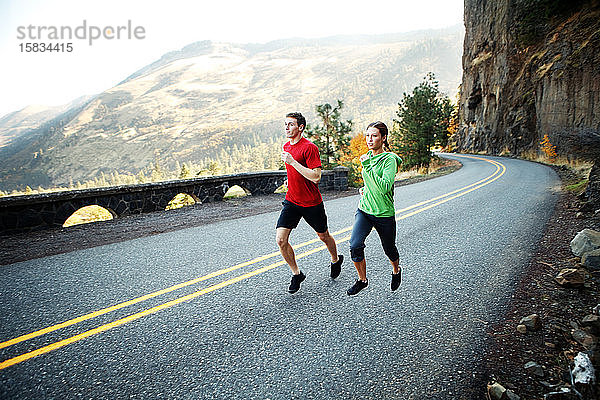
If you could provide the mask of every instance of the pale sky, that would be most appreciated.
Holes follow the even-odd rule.
[[[259,43],[294,37],[314,38],[342,34],[378,34],[442,28],[463,23],[463,0],[363,0],[358,2],[330,0],[305,0],[294,2],[267,0],[194,0],[130,0],[0,0],[0,50],[2,54],[0,72],[0,116],[32,104],[53,105],[65,104],[80,96],[99,93],[112,87],[140,68],[158,59],[166,52],[177,50],[196,41],[206,40],[242,43]],[[127,30],[121,29],[121,39],[98,39],[90,46],[87,40],[79,39],[49,40],[48,35],[52,27],[68,26],[74,31],[86,20],[88,39],[91,26],[101,29],[112,27],[114,31],[131,21],[132,28],[141,27],[144,39],[127,39]],[[49,27],[42,31],[46,43],[61,44],[72,43],[73,52],[21,52],[21,44],[37,42],[37,27]],[[20,32],[29,35],[28,26],[33,26],[36,40],[20,36]],[[109,36],[114,36],[113,31],[106,31]]]

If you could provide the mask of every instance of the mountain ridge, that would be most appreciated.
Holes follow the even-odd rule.
[[[430,71],[436,72],[442,90],[455,91],[460,81],[460,59],[463,31],[456,27],[437,31],[399,34],[355,36],[347,45],[341,36],[326,39],[303,39],[274,41],[263,44],[238,44],[203,41],[192,43],[179,51],[167,53],[154,62],[136,71],[115,86],[91,98],[80,108],[74,108],[30,131],[29,138],[21,137],[0,149],[0,154],[7,160],[0,168],[1,190],[10,190],[27,185],[33,186],[63,185],[113,171],[135,174],[152,162],[158,161],[169,167],[181,162],[211,158],[225,147],[238,143],[252,145],[283,140],[279,127],[281,117],[291,110],[301,110],[311,123],[314,119],[314,105],[344,99],[346,106],[341,116],[354,120],[359,128],[370,119],[392,119],[403,92],[408,92]]]

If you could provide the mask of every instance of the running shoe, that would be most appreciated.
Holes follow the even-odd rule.
[[[357,279],[353,286],[348,289],[347,292],[348,295],[355,295],[359,293],[360,291],[368,286],[368,279],[365,283],[359,279]]]
[[[341,267],[344,258],[343,255],[338,255],[338,261],[330,264],[331,270],[330,276],[334,279],[338,277],[340,275],[341,271]]]
[[[392,273],[391,288],[392,292],[393,291],[397,290],[401,283],[401,271],[402,273],[401,269],[397,274]]]
[[[297,275],[293,275],[291,281],[288,291],[290,292],[288,293],[293,293],[297,292],[300,288],[300,285],[302,281],[307,277],[300,271],[301,272]]]

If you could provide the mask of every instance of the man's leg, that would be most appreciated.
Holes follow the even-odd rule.
[[[328,250],[331,256],[330,273],[330,278],[336,279],[340,275],[341,271],[341,266],[343,262],[343,255],[339,255],[337,252],[337,246],[334,238],[330,235],[328,230],[324,230],[326,231],[321,233],[317,232],[319,238],[325,243]]]
[[[292,247],[289,243],[289,238],[291,231],[291,229],[280,227],[276,231],[276,241],[280,249],[281,254],[290,267],[294,275],[300,274],[300,271],[297,265],[294,251]]]
[[[337,250],[337,246],[335,240],[331,235],[327,229],[325,232],[321,233],[317,233],[320,240],[324,242],[331,256],[332,263],[336,263],[339,259],[338,253]]]
[[[327,222],[327,217],[325,211],[324,204],[323,203],[312,207],[308,207],[303,210],[303,216],[306,221],[316,232],[320,240],[324,242],[331,256],[332,264],[338,263],[339,259],[337,251],[337,246],[335,240],[328,231]]]

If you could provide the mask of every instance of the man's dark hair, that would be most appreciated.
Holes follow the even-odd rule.
[[[292,118],[296,119],[299,127],[302,126],[304,126],[305,127],[301,130],[303,131],[306,126],[306,120],[304,116],[301,113],[297,112],[291,112],[286,115],[286,118]]]

